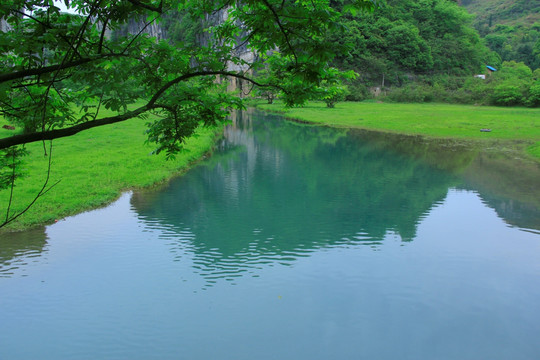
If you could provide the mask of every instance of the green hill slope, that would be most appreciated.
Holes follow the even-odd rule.
[[[540,0],[462,0],[460,4],[466,8],[468,12],[475,15],[474,26],[484,38],[487,44],[493,51],[497,52],[503,61],[513,61],[523,62],[533,70],[540,67]]]

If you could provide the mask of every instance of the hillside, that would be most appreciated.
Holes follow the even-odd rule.
[[[488,25],[488,27],[492,27],[498,24],[511,25],[531,25],[540,20],[540,1],[536,0],[462,0],[461,5],[465,7],[471,14],[476,14],[476,19],[475,23],[479,25]]]
[[[540,0],[462,0],[461,5],[465,7],[468,12],[475,15],[474,25],[486,42],[490,49],[498,53],[502,61],[513,61],[523,62],[533,70],[540,68]]]

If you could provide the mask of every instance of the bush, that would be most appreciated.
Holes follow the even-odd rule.
[[[532,85],[529,90],[529,96],[527,100],[527,105],[532,107],[536,107],[540,106],[540,81],[538,81]]]
[[[399,88],[392,88],[387,94],[386,98],[391,101],[398,102],[409,102],[413,103],[430,102],[434,100],[434,96],[432,90],[428,85],[418,84],[409,84]]]
[[[346,96],[348,93],[348,89],[346,85],[328,84],[323,84],[319,89],[318,93],[318,97],[326,103],[327,107],[334,108],[336,103],[345,100]]]
[[[520,87],[516,84],[507,83],[503,83],[494,87],[492,98],[492,104],[497,105],[510,106],[523,104],[524,100],[522,92],[520,91]]]
[[[368,88],[363,84],[358,81],[354,81],[349,83],[348,86],[349,91],[347,95],[346,93],[345,100],[348,101],[362,101],[369,98],[370,94]]]
[[[492,89],[486,80],[470,77],[464,81],[461,87],[451,92],[448,102],[466,104],[488,104],[491,98]]]

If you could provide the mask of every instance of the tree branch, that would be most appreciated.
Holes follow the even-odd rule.
[[[273,7],[271,5],[267,0],[262,0],[266,7],[271,11],[280,30],[280,31],[283,35],[287,44],[287,45],[292,53],[295,60],[295,63],[298,64],[298,61],[296,53],[294,48],[291,43],[286,30],[283,26],[281,22],[280,17]]]
[[[103,23],[103,28],[101,33],[99,42],[98,47],[97,53],[100,54],[102,53],[104,38],[105,40],[105,35],[107,28],[109,20],[109,17],[107,17]]]
[[[55,71],[62,70],[78,66],[91,62],[105,59],[109,57],[117,57],[128,56],[124,54],[119,54],[111,53],[109,54],[104,54],[94,58],[84,58],[62,64],[59,64],[36,68],[0,74],[0,83],[13,80],[20,79],[28,76],[41,75],[46,73],[50,73]]]
[[[241,79],[249,82],[260,87],[274,87],[286,92],[285,89],[277,85],[262,84],[242,74],[224,71],[200,71],[182,75],[170,81],[160,88],[152,97],[147,104],[136,109],[122,114],[90,121],[65,128],[25,134],[22,134],[0,139],[0,149],[4,149],[15,145],[19,145],[38,141],[49,140],[71,136],[88,129],[120,122],[133,118],[147,111],[160,107],[165,107],[161,104],[156,103],[164,93],[174,85],[186,80],[197,77],[221,75]]]
[[[21,211],[13,216],[9,217],[9,208],[6,216],[6,220],[0,224],[0,228],[1,228],[12,222],[25,213],[31,208],[38,199],[44,195],[60,182],[62,180],[59,180],[48,188],[47,189],[47,185],[50,179],[51,170],[52,166],[52,142],[51,142],[49,151],[49,155],[47,173],[46,178],[42,187],[32,201]],[[13,178],[12,187],[13,192],[14,180]],[[10,197],[10,206],[12,200]]]
[[[16,9],[13,11],[24,17],[26,17],[36,22],[46,28],[51,29],[55,29],[49,24],[44,23],[35,17],[33,17],[33,16]],[[79,55],[73,45],[64,35],[60,34],[59,37],[74,50],[77,55]]]
[[[74,135],[84,130],[87,130],[96,127],[115,123],[127,120],[137,116],[152,108],[146,105],[134,110],[116,116],[104,118],[83,123],[66,128],[25,134],[16,135],[11,137],[0,139],[0,149],[4,149],[16,145],[24,144],[38,141],[49,140],[70,136]]]

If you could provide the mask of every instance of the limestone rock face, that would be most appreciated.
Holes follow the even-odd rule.
[[[5,19],[1,18],[0,19],[0,32],[7,32],[10,28],[8,24]]]
[[[155,22],[147,26],[143,19],[130,19],[127,25],[124,29],[127,33],[135,35],[141,32],[148,34],[158,40],[164,39],[168,39],[167,31],[159,24]],[[226,67],[228,71],[250,73],[249,65],[257,60],[257,54],[250,50],[247,45],[239,40],[234,55],[247,63],[241,65],[230,62],[228,62]],[[228,19],[228,9],[224,8],[205,16],[204,22],[206,26],[213,26],[222,23]],[[239,79],[229,79],[228,84],[228,90],[232,91],[241,90],[247,88],[243,81]],[[197,36],[198,43],[202,46],[208,46],[212,35],[211,32],[203,32]],[[239,23],[237,25],[241,28],[243,24]]]
[[[165,39],[166,37],[162,28],[158,23],[154,22],[149,25],[145,28],[146,22],[141,19],[138,20],[134,19],[129,19],[127,26],[127,32],[134,35],[139,33],[142,29],[142,32],[148,34],[152,37],[154,37],[158,40]]]

